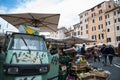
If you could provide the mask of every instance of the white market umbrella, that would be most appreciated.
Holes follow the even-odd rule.
[[[95,40],[88,39],[86,38],[82,38],[74,36],[70,36],[65,38],[64,37],[63,42],[70,44],[78,44],[91,42],[95,42]]]
[[[16,14],[0,14],[1,19],[2,18],[17,28],[19,28],[20,25],[24,25],[31,26],[38,28],[40,28],[40,31],[43,32],[52,32],[57,31],[57,28],[59,20],[60,14],[47,14],[33,13],[20,13]]]

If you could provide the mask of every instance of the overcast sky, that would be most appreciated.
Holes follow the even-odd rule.
[[[84,11],[91,8],[104,1],[106,0],[0,0],[0,13],[22,13],[20,12],[25,13],[25,12],[40,13],[59,13],[60,15],[59,25],[58,26],[59,28],[63,26],[67,27],[67,28],[79,22],[79,18],[78,14],[79,14]]]

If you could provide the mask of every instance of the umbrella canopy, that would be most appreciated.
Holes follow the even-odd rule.
[[[95,42],[95,40],[88,39],[86,38],[82,38],[74,36],[71,36],[67,37],[64,39],[63,40],[65,43],[74,44],[86,43],[91,42]]]
[[[46,41],[53,42],[55,42],[62,43],[62,39],[58,38],[46,37]]]
[[[32,13],[20,13],[18,14],[0,14],[0,18],[1,17],[8,22],[17,28],[20,26],[18,25],[24,25],[22,24],[26,25],[31,26],[38,28],[40,28],[40,31],[43,32],[50,32],[57,31],[57,28],[59,20],[60,14],[46,14]]]

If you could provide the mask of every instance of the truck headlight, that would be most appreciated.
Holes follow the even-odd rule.
[[[18,74],[19,70],[17,67],[10,67],[7,69],[7,73],[10,74]]]
[[[48,72],[48,67],[46,66],[42,67],[40,67],[39,71],[41,72],[39,73],[44,73]]]

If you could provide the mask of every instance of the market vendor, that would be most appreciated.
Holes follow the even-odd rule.
[[[69,62],[69,57],[64,55],[63,54],[63,49],[61,48],[60,47],[58,53],[59,51],[59,65],[60,63],[59,68],[59,80],[66,80],[67,76],[68,76],[68,72]]]

